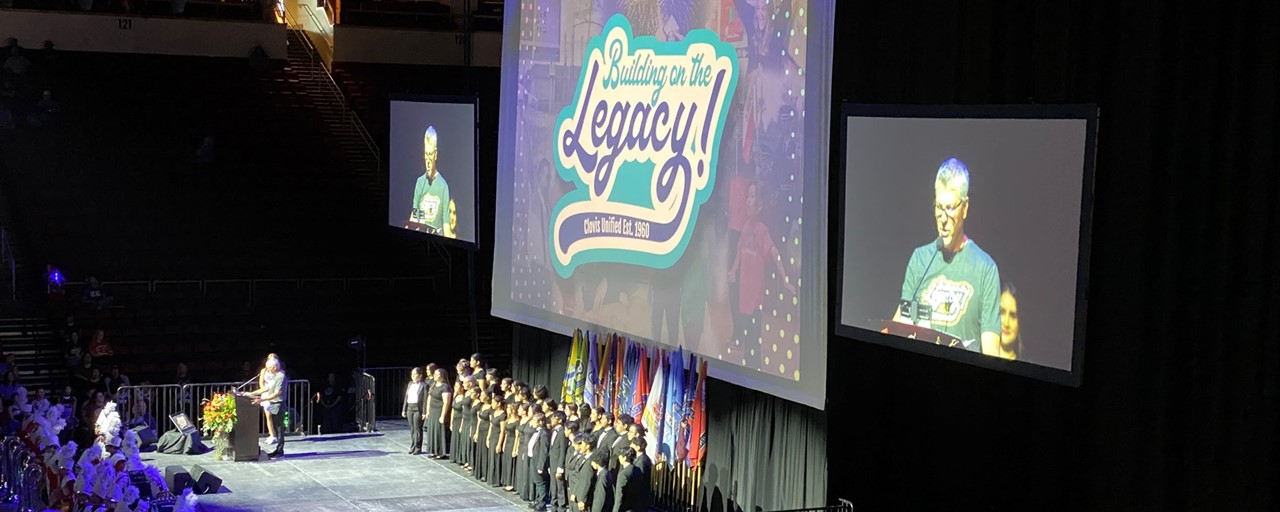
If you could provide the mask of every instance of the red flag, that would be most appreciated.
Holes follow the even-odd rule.
[[[689,465],[694,467],[701,466],[706,453],[707,439],[707,421],[705,409],[705,385],[707,370],[707,361],[703,360],[699,366],[695,393],[692,407],[693,413],[690,428],[689,453]]]
[[[633,395],[633,401],[631,405],[630,413],[636,420],[639,423],[647,402],[647,397],[651,386],[651,382],[649,372],[649,359],[647,351],[647,347],[640,346],[639,368],[636,375],[635,388]]]
[[[622,403],[625,398],[622,395],[624,379],[626,378],[624,368],[626,356],[626,348],[629,341],[620,335],[617,340],[615,350],[615,367],[613,370],[615,387],[612,391],[615,398],[613,402],[614,406],[612,412],[615,417],[629,409],[630,405]]]

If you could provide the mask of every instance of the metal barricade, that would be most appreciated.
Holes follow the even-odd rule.
[[[404,387],[409,382],[412,367],[406,366],[402,367],[383,367],[367,368],[363,371],[377,382],[382,384],[380,388],[376,388],[373,396],[378,419],[389,419],[398,418],[404,401]]]
[[[184,413],[193,421],[200,421],[204,401],[216,394],[235,391],[244,382],[215,382],[205,383],[125,386],[117,389],[117,394],[128,393],[127,405],[122,405],[121,418],[125,425],[144,423],[154,427],[158,433],[167,429],[170,415]],[[310,382],[305,379],[290,379],[288,383],[288,392],[285,404],[286,433],[304,436],[314,431],[315,425],[310,402]],[[261,417],[259,430],[264,432],[267,417],[264,413]],[[255,389],[255,385],[244,389]],[[144,400],[147,406],[140,406]]]

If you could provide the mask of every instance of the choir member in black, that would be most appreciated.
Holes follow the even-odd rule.
[[[563,483],[565,460],[567,456],[569,442],[565,435],[564,416],[563,412],[557,411],[550,415],[551,420],[550,467],[550,497],[552,509],[559,511],[564,508],[567,495]]]
[[[527,455],[522,448],[527,446],[528,434],[525,429],[530,418],[530,404],[521,402],[518,408],[519,413],[516,423],[516,448],[512,455],[515,459],[514,485],[516,494],[522,497],[526,494],[525,490],[529,483],[527,478],[528,474]]]
[[[416,367],[411,370],[411,382],[407,385],[404,405],[402,409],[402,417],[408,418],[410,429],[410,447],[409,454],[416,455],[421,453],[423,441],[422,429],[425,416],[425,407],[427,400],[427,386],[423,381],[422,369]]]
[[[575,439],[575,456],[571,465],[567,470],[571,474],[572,481],[569,487],[571,508],[581,511],[586,509],[594,483],[595,470],[590,462],[592,455],[592,441],[589,434],[581,433]]]
[[[483,357],[480,353],[476,353],[471,355],[469,362],[469,365],[473,371],[477,373],[481,371],[486,369],[485,362]]]
[[[550,473],[550,433],[546,430],[546,415],[536,414],[532,422],[533,430],[530,436],[528,451],[530,458],[530,477],[534,489],[532,502],[534,510],[538,512],[547,512],[549,494],[548,492]]]
[[[506,406],[507,417],[503,427],[503,445],[502,450],[504,463],[503,464],[502,482],[506,491],[511,492],[515,491],[516,479],[515,472],[518,435],[518,428],[520,419],[518,406],[513,402],[508,402]]]
[[[533,501],[533,497],[535,490],[535,484],[531,476],[531,455],[526,449],[522,454],[523,467],[521,471],[524,477],[523,485],[520,490],[520,496],[526,501]],[[522,447],[527,447],[530,440],[537,429],[534,423],[534,418],[542,415],[533,404],[529,404],[524,421],[522,422],[521,431]]]
[[[500,383],[500,390],[504,400],[504,402],[511,402],[513,399],[513,394],[514,392],[512,386],[514,382],[512,378],[509,377],[501,379]]]
[[[618,469],[618,457],[625,452],[630,451],[630,447],[627,436],[629,427],[634,424],[632,417],[626,414],[619,414],[614,424],[614,433],[611,441],[608,447],[610,458],[611,469],[617,471]]]
[[[646,430],[640,423],[634,423],[628,426],[628,432],[627,436],[629,440],[633,440],[637,438],[643,439],[645,436]]]
[[[646,498],[650,492],[645,480],[643,472],[633,464],[636,454],[628,447],[625,452],[620,452],[616,458],[618,466],[616,476],[615,499],[613,512],[647,512]]]
[[[549,392],[547,387],[543,385],[537,385],[533,390],[533,398],[536,404],[540,407],[544,404],[543,403],[549,399]]]
[[[462,409],[464,401],[461,398],[453,401],[451,408],[450,425],[450,446],[460,446],[461,440],[465,435],[463,431],[461,423],[463,418]],[[460,374],[460,377],[454,386],[453,396],[461,397],[464,396],[464,380]],[[451,450],[450,454],[450,458],[454,463],[463,464],[460,450]]]
[[[541,412],[548,417],[552,414],[558,411],[558,406],[557,402],[553,399],[546,399],[541,402]]]
[[[633,464],[640,469],[646,477],[646,482],[651,482],[653,466],[652,460],[648,455],[646,451],[647,445],[647,441],[642,437],[630,439],[630,447],[636,454]]]
[[[498,373],[497,369],[489,368],[484,373],[484,388],[492,393],[494,393],[499,384]]]
[[[429,392],[426,425],[426,436],[424,440],[429,457],[438,459],[444,458],[447,452],[446,421],[446,411],[451,411],[452,395],[446,371],[437,367],[434,377],[435,381]]]
[[[563,403],[562,408],[566,415],[566,422],[579,422],[578,408],[577,404],[571,403]]]
[[[487,446],[488,434],[491,428],[491,421],[493,414],[492,406],[485,396],[481,395],[481,405],[477,413],[477,427],[472,437],[475,445],[474,455],[472,459],[472,467],[474,476],[478,479],[484,481],[487,476],[487,468],[486,464],[489,460]]]
[[[462,406],[457,410],[461,415],[459,426],[460,435],[458,439],[458,444],[453,445],[454,457],[463,465],[464,470],[471,465],[470,450],[468,450],[470,434],[474,428],[475,417],[474,413],[475,403],[473,388],[470,383],[465,383],[463,394],[455,400],[461,402]]]
[[[595,440],[594,448],[597,450],[603,450],[607,455],[616,436],[616,432],[612,414],[606,411],[602,408],[598,408],[596,415],[596,429],[593,433]],[[608,458],[605,465],[609,465]]]
[[[505,406],[501,401],[500,395],[495,393],[490,395],[491,415],[491,427],[485,435],[486,456],[489,460],[486,464],[485,480],[492,486],[497,487],[502,485],[502,435],[507,414]]]
[[[591,466],[594,472],[591,489],[585,500],[589,505],[589,509],[593,512],[611,512],[614,504],[616,484],[615,474],[608,469],[608,457],[605,453],[597,452],[591,455]],[[585,510],[587,507],[579,507]]]

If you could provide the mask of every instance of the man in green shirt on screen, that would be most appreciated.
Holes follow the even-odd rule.
[[[920,319],[917,323],[956,337],[965,350],[996,355],[1000,339],[999,299],[1000,283],[998,268],[993,259],[965,234],[964,228],[969,206],[969,174],[964,162],[951,157],[939,167],[935,180],[934,215],[938,236],[935,240],[914,250],[907,267],[901,291],[902,300],[916,301],[929,306],[932,311],[929,319]],[[894,314],[894,321],[910,323],[900,310]]]
[[[416,180],[413,198],[411,215],[409,220],[412,228],[440,235],[445,235],[445,227],[449,225],[451,213],[449,207],[450,197],[447,182],[438,172],[436,166],[438,154],[438,136],[433,126],[429,126],[424,133],[423,150],[425,173]]]

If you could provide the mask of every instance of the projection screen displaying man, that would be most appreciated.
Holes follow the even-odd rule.
[[[964,163],[954,157],[941,163],[934,184],[934,215],[938,238],[914,250],[907,266],[901,292],[902,300],[928,306],[922,309],[911,306],[908,311],[931,311],[928,316],[914,322],[958,338],[965,350],[996,356],[999,349],[1001,326],[999,310],[1000,280],[997,266],[993,259],[965,234],[965,223],[969,209],[969,172]],[[893,316],[895,322],[912,323],[900,308]]]
[[[438,157],[438,139],[436,129],[429,125],[424,134],[423,143],[424,174],[416,180],[408,228],[454,238],[456,234],[452,228],[451,218],[454,213],[450,207],[451,200],[448,185],[444,177],[440,175],[436,165]]]

